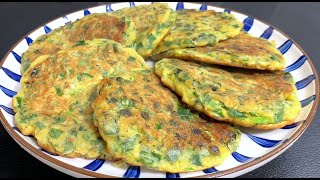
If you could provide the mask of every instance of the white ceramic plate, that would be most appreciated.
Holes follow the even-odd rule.
[[[263,22],[256,19],[240,13],[226,9],[206,5],[178,2],[169,2],[171,8],[177,10],[184,9],[192,9],[224,11],[235,15],[238,19],[244,23],[244,30],[255,36],[262,37],[271,41],[274,40],[279,49],[286,59],[286,71],[292,74],[296,83],[298,96],[301,102],[302,110],[295,123],[280,129],[264,131],[243,128],[240,146],[237,151],[228,157],[223,164],[206,170],[189,173],[174,174],[149,170],[143,167],[134,167],[132,166],[121,168],[113,166],[111,162],[100,160],[87,160],[79,158],[74,159],[57,156],[43,151],[36,143],[34,137],[23,136],[15,126],[13,119],[14,113],[11,106],[12,98],[20,88],[20,60],[22,53],[28,49],[29,44],[39,36],[63,25],[70,21],[74,21],[91,13],[107,12],[117,10],[124,7],[136,6],[142,4],[150,4],[150,2],[130,2],[104,5],[78,11],[59,18],[39,27],[21,39],[7,54],[2,61],[2,66],[0,70],[0,115],[2,124],[17,143],[33,156],[52,167],[72,176],[81,177],[171,177],[235,177],[241,175],[259,167],[275,158],[283,152],[295,142],[305,130],[310,123],[315,113],[319,99],[318,95],[319,91],[318,77],[310,59],[302,49],[291,39],[287,35]]]

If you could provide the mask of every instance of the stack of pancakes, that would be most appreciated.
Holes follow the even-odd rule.
[[[232,15],[224,12],[189,10],[174,11],[167,4],[155,3],[150,5],[142,5],[106,13],[92,14],[70,23],[36,39],[26,52],[22,55],[22,68],[21,90],[13,99],[16,125],[24,135],[33,135],[41,147],[50,152],[66,157],[96,158],[112,160],[122,160],[130,165],[145,166],[152,169],[170,172],[187,172],[201,170],[221,164],[239,145],[241,133],[237,127],[242,126],[263,129],[274,129],[293,123],[300,110],[300,103],[297,97],[292,75],[283,72],[285,60],[274,44],[263,39],[254,37],[242,31],[243,25]],[[157,62],[154,69],[147,65],[146,58]]]

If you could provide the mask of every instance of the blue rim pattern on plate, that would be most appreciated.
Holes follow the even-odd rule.
[[[2,67],[3,72],[5,72],[5,74],[13,80],[18,81],[16,82],[20,82],[21,76],[22,75],[17,74],[6,68]]]
[[[25,38],[29,46],[30,45],[31,45],[33,41],[31,38],[27,37]],[[20,57],[20,56],[19,55],[19,57]]]
[[[253,24],[254,20],[254,18],[248,17],[243,21],[244,25],[243,30],[247,32],[250,30]]]
[[[140,175],[140,167],[138,166],[129,166],[126,172],[123,176],[125,178],[138,178]]]
[[[268,139],[264,137],[259,137],[252,134],[244,133],[251,141],[264,148],[273,148],[286,141],[288,139]],[[307,56],[303,55],[293,63],[287,66],[284,71],[286,72],[290,72],[298,70],[304,65],[307,60]],[[315,76],[312,74],[305,78],[296,82],[296,86],[298,91],[302,90],[308,87],[315,80]],[[129,166],[123,176],[127,178],[136,178],[140,177],[141,172],[140,167],[136,166]],[[260,157],[253,157],[239,153],[240,152],[235,152],[231,155],[236,161],[242,164]],[[105,161],[97,159],[82,167],[85,169],[92,171],[97,171],[104,165]],[[16,73],[8,68],[2,67],[2,71],[11,79],[20,83],[21,75]],[[278,47],[279,51],[283,54],[287,53],[292,47],[294,43],[288,38],[283,44]],[[255,20],[251,17],[246,17],[243,21],[244,25],[243,30],[249,32],[254,25]],[[9,98],[12,98],[17,93],[4,85],[0,85],[0,88],[5,95]],[[268,40],[274,32],[274,27],[267,27],[260,36],[260,37]],[[305,107],[311,103],[316,99],[316,95],[314,94],[300,101],[302,108]],[[291,124],[280,129],[285,130],[290,130],[300,126],[304,121]],[[21,63],[21,56],[22,52],[11,51],[11,53],[18,63]],[[10,107],[0,104],[0,106],[4,111],[12,116],[14,115],[14,111]],[[219,171],[219,168],[213,167],[202,171],[206,174],[211,174]],[[170,178],[179,178],[181,174],[177,173],[166,173],[165,177]],[[178,11],[184,9],[184,2],[178,2],[175,9]],[[105,12],[109,12],[114,11],[111,4],[107,4],[105,7]],[[53,30],[46,24],[43,28],[46,34],[50,33]],[[32,44],[33,40],[28,35],[25,39],[28,46]],[[204,11],[208,9],[207,5],[203,4],[198,10]],[[87,9],[83,10],[84,17],[92,13]],[[58,155],[48,152],[40,148],[40,150],[52,156],[58,156]],[[135,6],[135,2],[129,2],[129,7]],[[224,9],[223,11],[230,14],[232,12],[228,9]],[[67,16],[62,17],[66,21],[70,22]],[[15,127],[13,127],[17,132],[21,134],[21,132]]]
[[[265,39],[269,39],[273,32],[273,29],[274,28],[270,27],[266,29],[260,37]]]
[[[47,34],[51,32],[53,30],[47,26],[44,26],[45,33]]]
[[[103,164],[105,161],[106,160],[103,160],[97,159],[93,161],[89,164],[82,168],[87,169],[93,171],[95,171],[99,169]]]
[[[21,55],[20,57],[17,53],[16,54],[13,50],[12,53],[16,60],[21,64]],[[33,40],[27,37],[26,40],[28,44],[28,45],[32,44],[33,41],[31,41]]]

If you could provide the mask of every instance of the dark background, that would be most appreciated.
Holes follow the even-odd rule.
[[[320,3],[313,3],[309,2],[303,3],[271,2],[266,3],[240,2],[207,2],[207,4],[219,6],[235,10],[264,21],[278,28],[286,33],[303,48],[313,61],[313,62],[319,74],[320,66],[319,60],[320,58]],[[42,24],[66,14],[89,7],[105,4],[104,2],[93,2],[87,3],[83,2],[29,3],[24,3],[0,2],[0,59],[2,59],[6,52],[22,37]],[[320,129],[319,124],[320,114],[318,112],[310,125],[300,138],[287,150],[277,158],[265,165],[240,177],[244,178],[249,177],[265,178],[276,177],[280,178],[305,177],[320,177],[320,156],[319,152],[320,146]],[[22,149],[9,135],[0,124],[0,177],[66,177],[68,176],[42,163]]]

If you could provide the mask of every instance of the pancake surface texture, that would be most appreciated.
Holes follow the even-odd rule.
[[[246,33],[241,33],[241,34],[223,41],[221,41],[215,45],[202,47],[179,49],[170,50],[156,55],[153,59],[159,60],[165,58],[173,58],[182,59],[188,61],[196,61],[205,63],[222,65],[245,68],[249,69],[272,70],[283,70],[285,67],[285,59],[278,49],[270,42],[264,39],[260,38],[254,37]]]
[[[106,155],[105,150],[105,145],[92,121],[93,110],[91,105],[96,96],[96,86],[101,80],[116,71],[125,71],[131,69],[145,69],[150,67],[145,63],[142,57],[130,48],[125,48],[120,44],[112,40],[100,39],[85,41],[70,48],[65,49],[55,54],[41,56],[31,64],[30,68],[23,74],[21,81],[22,88],[13,99],[13,108],[16,113],[14,121],[17,128],[25,135],[34,135],[40,147],[52,153],[67,157],[102,158]]]
[[[136,30],[134,22],[132,22],[130,18],[126,17],[122,18],[106,13],[94,13],[77,20],[77,21],[69,23],[54,30],[47,34],[43,35],[39,37],[30,45],[28,50],[22,55],[21,64],[21,72],[24,73],[29,67],[32,62],[36,60],[36,58],[42,55],[46,55],[53,54],[59,51],[74,45],[76,43],[81,44],[83,40],[91,40],[97,38],[101,38],[110,39],[118,42],[127,46],[132,46],[136,38]]]
[[[218,42],[237,35],[239,34],[243,26],[243,23],[237,20],[233,15],[223,12],[216,12],[212,10],[201,11],[197,10],[185,9],[186,10],[177,11],[177,16],[176,20],[168,34],[157,48],[153,54],[153,55],[172,49],[178,49],[190,47],[196,47],[216,44]]]
[[[216,66],[200,65],[192,62],[188,62],[176,59],[164,59],[157,62],[155,66],[155,71],[165,85],[182,97],[182,101],[191,107],[215,119],[247,127],[251,127],[261,129],[271,129],[280,128],[286,125],[293,124],[301,109],[301,105],[296,94],[296,89],[294,81],[292,77],[289,73],[277,72],[257,71],[234,68],[224,68]]]
[[[162,171],[175,173],[201,170],[221,164],[230,154],[236,150],[239,144],[241,134],[239,130],[228,124],[217,122],[210,122],[203,119],[196,113],[191,111],[179,101],[177,97],[168,89],[163,87],[158,77],[149,70],[145,70],[116,75],[102,80],[98,87],[98,98],[93,102],[94,112],[94,118],[98,123],[99,131],[103,138],[107,143],[108,152],[114,157],[121,159],[131,165],[140,166]]]
[[[135,23],[137,28],[137,32],[136,49],[139,54],[144,57],[149,56],[158,45],[164,37],[169,31],[171,26],[176,19],[176,13],[167,4],[159,3],[155,3],[150,5],[141,5],[133,7],[128,8],[124,8],[113,12],[115,15],[124,16],[130,17]]]

